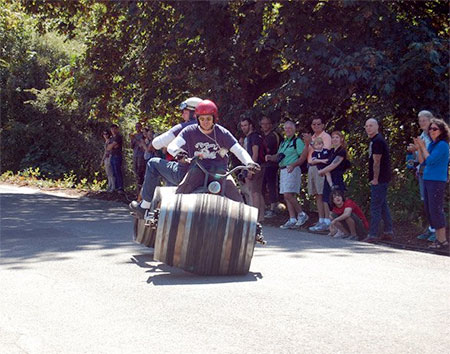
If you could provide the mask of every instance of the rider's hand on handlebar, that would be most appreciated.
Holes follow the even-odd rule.
[[[179,152],[175,157],[175,158],[178,162],[187,163],[188,161],[188,154],[185,152]]]
[[[253,174],[261,170],[261,168],[259,164],[255,163],[250,163],[246,165],[248,171]]]

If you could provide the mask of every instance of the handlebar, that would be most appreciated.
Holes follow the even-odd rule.
[[[199,162],[199,157],[195,157],[189,160],[190,163],[195,163],[204,173],[217,179],[225,178],[237,171],[244,170],[248,170],[250,169],[246,166],[238,166],[232,169],[228,172],[224,174],[214,173],[212,173],[206,170],[204,166],[202,166]]]

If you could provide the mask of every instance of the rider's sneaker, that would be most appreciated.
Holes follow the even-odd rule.
[[[287,229],[294,228],[296,224],[296,221],[289,219],[286,223],[280,226],[281,229]]]
[[[300,227],[305,224],[309,217],[306,213],[303,212],[298,214],[297,223],[296,221],[295,227]]]
[[[144,219],[146,212],[149,209],[142,208],[139,202],[137,201],[132,201],[129,205],[129,209],[134,213],[136,217],[140,219]]]

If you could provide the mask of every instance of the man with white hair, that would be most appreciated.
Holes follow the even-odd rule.
[[[384,138],[379,132],[379,125],[377,120],[372,118],[367,120],[365,124],[365,129],[367,134],[370,139],[369,150],[369,179],[371,193],[370,210],[371,217],[368,237],[362,241],[367,242],[374,243],[380,240],[391,241],[393,234],[393,226],[389,208],[387,202],[387,191],[389,182],[391,178],[391,172],[389,148]],[[384,225],[384,230],[382,236],[378,238],[379,225],[382,218]]]

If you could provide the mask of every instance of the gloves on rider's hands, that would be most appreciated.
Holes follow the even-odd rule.
[[[261,168],[259,164],[255,163],[250,163],[246,165],[247,169],[249,172],[249,173],[253,174],[261,170]]]
[[[182,162],[187,160],[188,158],[188,154],[186,152],[182,151],[178,153],[175,157],[176,160],[180,162],[180,161]]]

